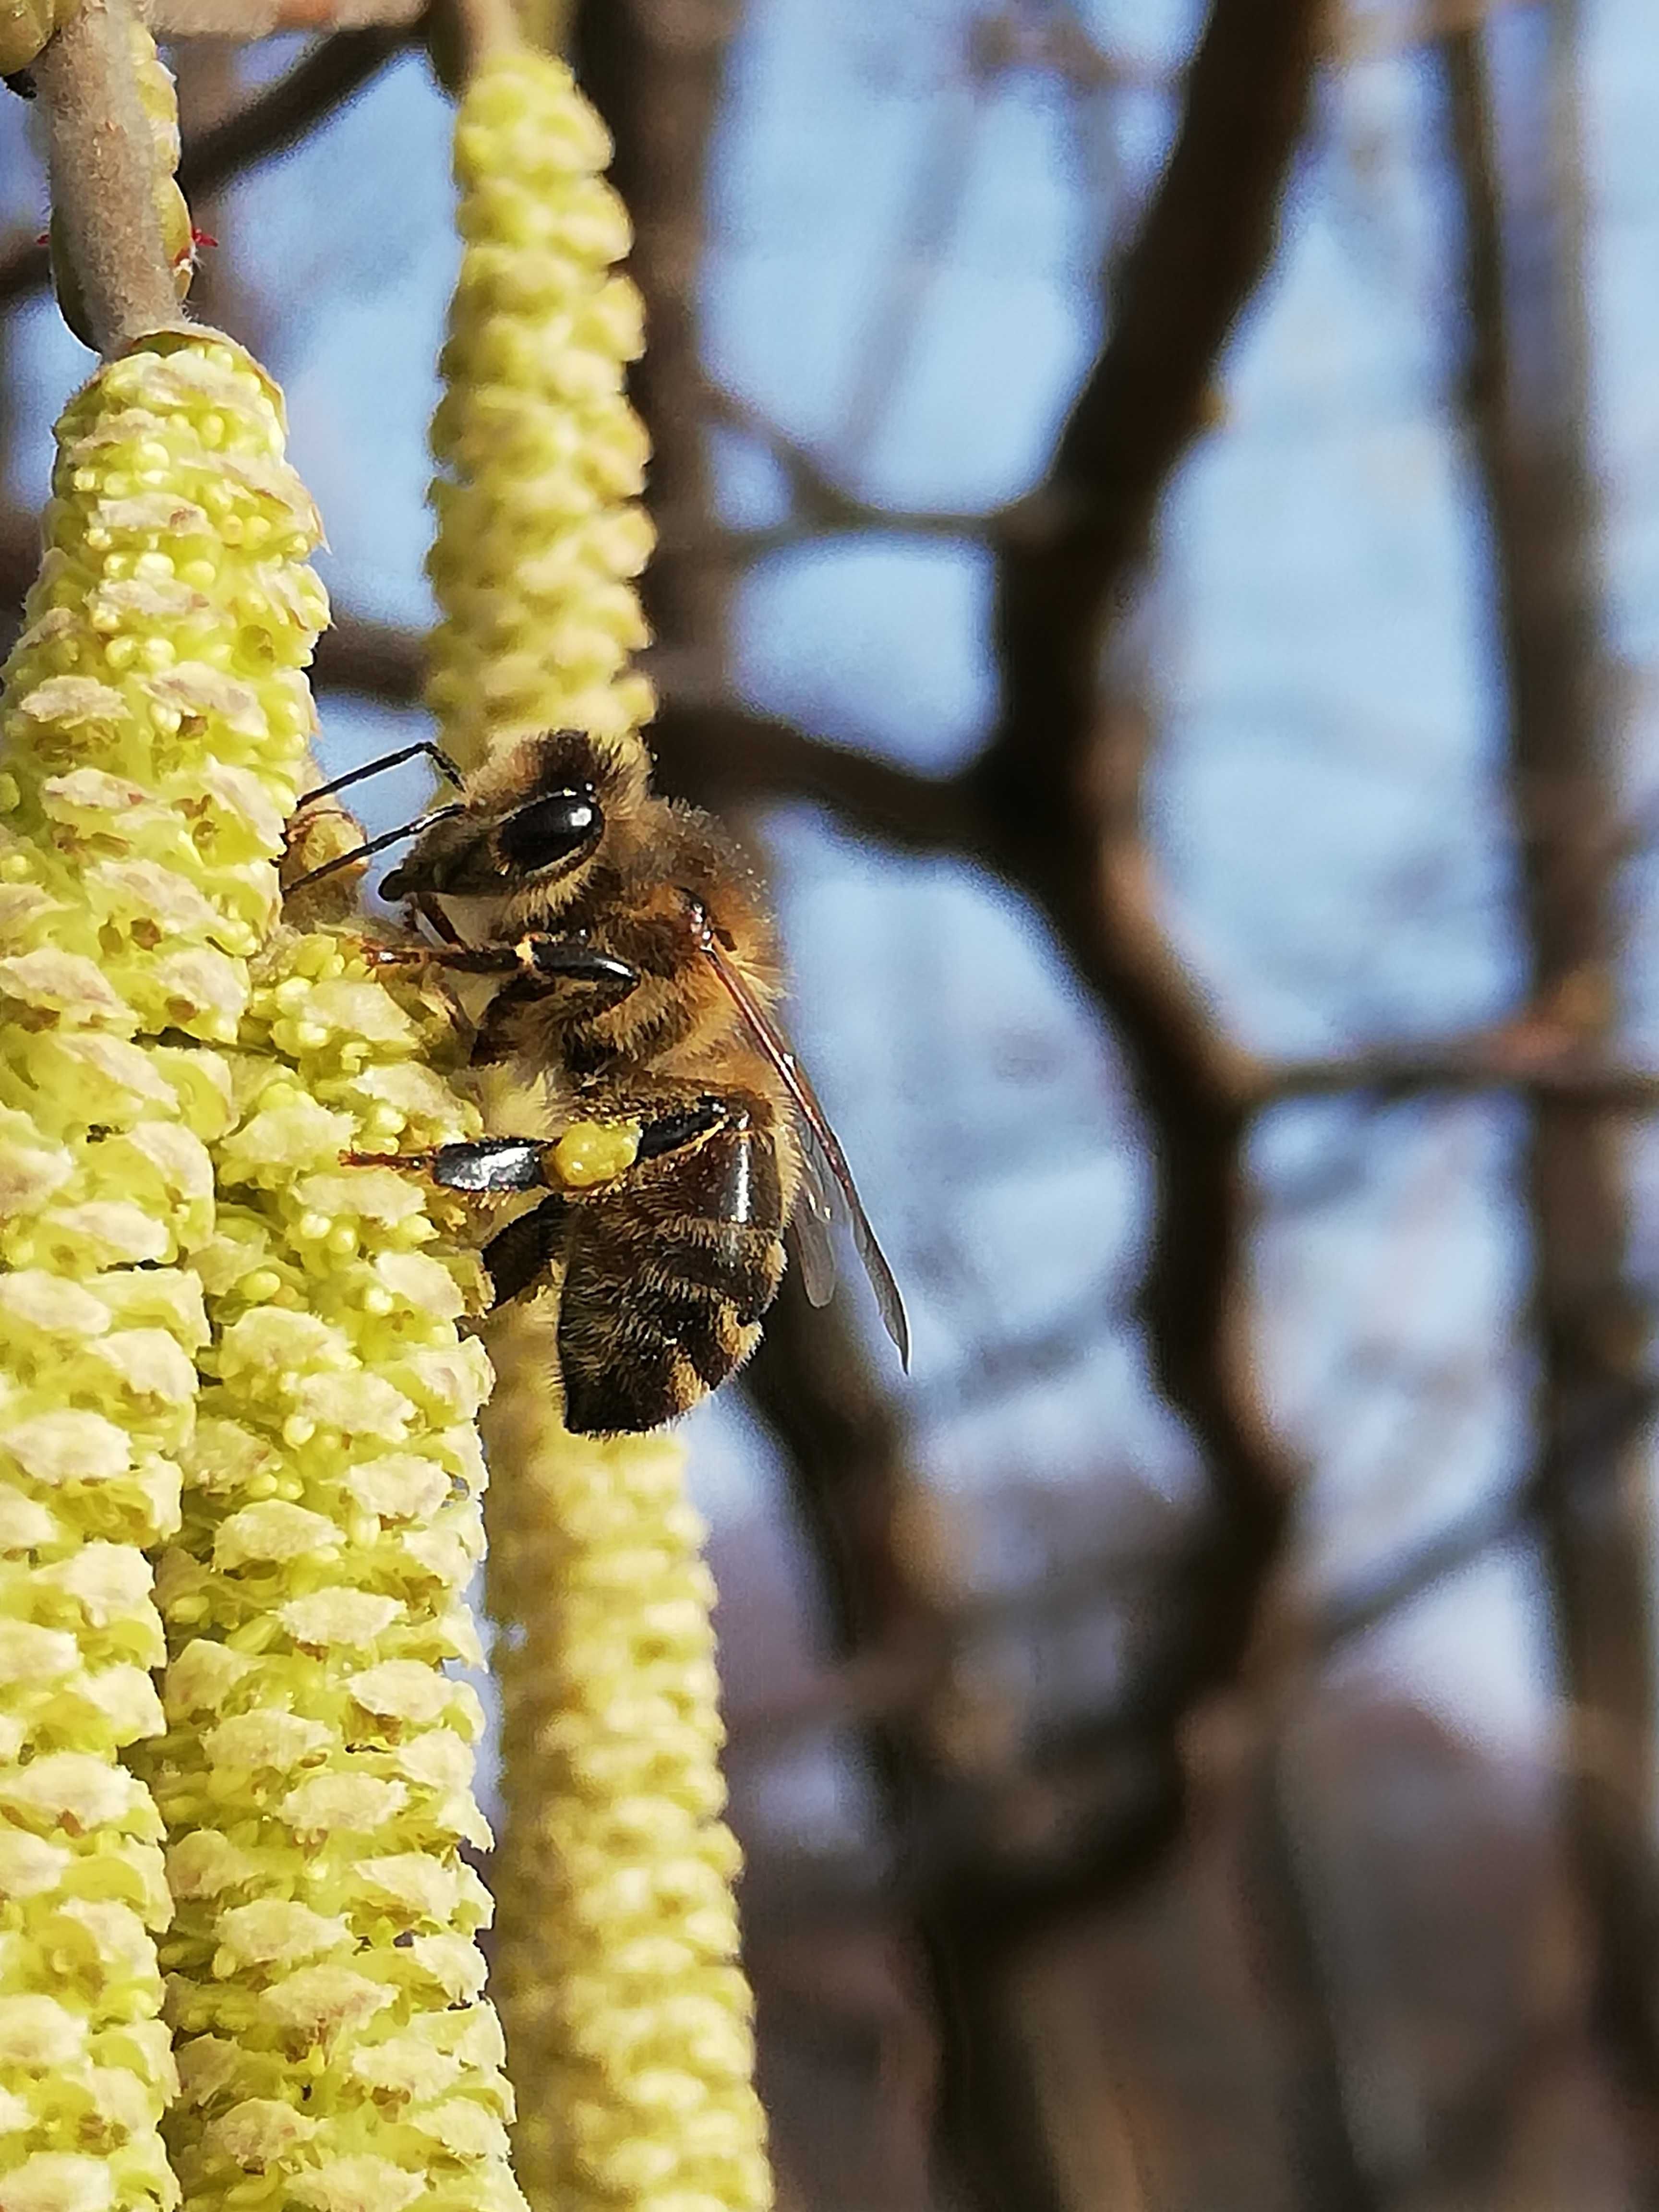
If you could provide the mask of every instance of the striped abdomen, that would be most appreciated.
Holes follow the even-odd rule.
[[[558,1336],[568,1427],[578,1433],[645,1432],[684,1413],[725,1381],[752,1351],[784,1270],[784,1209],[775,1126],[760,1102],[726,1098],[724,1122],[694,1144],[641,1162],[600,1199],[571,1206],[565,1234]]]

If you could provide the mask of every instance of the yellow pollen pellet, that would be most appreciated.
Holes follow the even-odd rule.
[[[609,1125],[589,1121],[573,1123],[561,1136],[552,1150],[552,1164],[557,1178],[567,1188],[590,1188],[611,1180],[630,1168],[637,1157],[641,1133],[638,1123]]]

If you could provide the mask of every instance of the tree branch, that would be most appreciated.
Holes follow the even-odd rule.
[[[1140,813],[1140,788],[1150,737],[1146,708],[1121,672],[1103,700],[1099,668],[1106,632],[1142,562],[1158,496],[1200,428],[1221,348],[1273,252],[1279,204],[1306,110],[1322,11],[1316,0],[1216,0],[1190,72],[1182,128],[1142,230],[1115,273],[1116,320],[1079,398],[1042,487],[1003,521],[996,626],[1005,686],[999,728],[970,781],[992,860],[1047,913],[1081,977],[1094,989],[1123,1043],[1150,1133],[1156,1195],[1140,1306],[1156,1380],[1203,1450],[1218,1508],[1183,1678],[1169,1680],[1167,1722],[1236,1665],[1282,1524],[1292,1472],[1262,1413],[1241,1336],[1241,1264],[1247,1224],[1240,1151],[1257,1079],[1249,1058],[1232,1048],[1172,951],[1158,914]]]
[[[745,1373],[745,1391],[787,1454],[798,1505],[824,1571],[839,1646],[902,1692],[867,1714],[864,1739],[886,1805],[914,1943],[926,1970],[940,2051],[933,2148],[952,2203],[1011,2212],[1061,2212],[1034,2092],[1031,2065],[1016,2027],[1004,1930],[963,1908],[965,1875],[988,1855],[1007,1778],[981,1773],[962,1748],[977,1736],[953,1679],[952,1609],[941,1600],[942,1562],[922,1556],[927,1519],[900,1422],[873,1377],[843,1308],[811,1309],[792,1275],[772,1309],[761,1345]]]
[[[422,704],[424,643],[418,635],[395,626],[348,615],[337,617],[319,638],[312,671],[313,688],[355,693],[389,705],[414,708]]]
[[[811,738],[787,720],[722,706],[706,707],[665,701],[652,734],[664,788],[714,807],[785,797],[814,799],[831,808],[841,819],[898,848],[917,852],[981,853],[987,839],[975,797],[965,780],[927,778],[867,754]]]
[[[1618,790],[1604,718],[1608,671],[1601,634],[1594,467],[1589,451],[1584,183],[1571,11],[1556,7],[1507,50],[1503,83],[1509,132],[1500,138],[1485,52],[1478,32],[1457,32],[1443,49],[1449,132],[1464,219],[1468,417],[1490,521],[1510,707],[1510,768],[1521,846],[1522,915],[1538,1001],[1563,1009],[1590,1050],[1613,1034],[1619,939],[1608,858],[1619,847]],[[1569,1733],[1564,1818],[1590,1919],[1594,2024],[1625,2099],[1640,2202],[1659,2205],[1659,1898],[1650,1826],[1655,1730],[1647,1455],[1639,1449],[1651,1315],[1630,1283],[1626,1249],[1631,1198],[1616,1124],[1602,1101],[1546,1097],[1534,1108],[1525,1176],[1534,1231],[1534,1300],[1540,1353],[1534,1493],[1555,1613]],[[1627,1769],[1612,1787],[1594,1748],[1612,1732],[1627,1748]]]
[[[1297,1850],[1283,1741],[1272,1734],[1261,1744],[1243,1780],[1244,1849],[1249,1908],[1249,1943],[1271,1993],[1285,2058],[1285,2114],[1297,2203],[1302,2212],[1380,2212],[1387,2199],[1356,2147],[1346,2112],[1346,2087],[1332,1968],[1318,1923],[1316,1899]]]
[[[1613,1062],[1577,1035],[1522,1018],[1511,1027],[1434,1046],[1385,1048],[1348,1056],[1263,1066],[1261,1079],[1261,1103],[1365,1091],[1396,1096],[1510,1091],[1536,1099],[1554,1099],[1621,1114],[1645,1115],[1659,1108],[1659,1069]]]
[[[1115,316],[1109,337],[1074,404],[1043,484],[1006,517],[996,626],[1006,683],[1000,726],[983,769],[986,782],[1016,805],[1028,832],[1072,805],[1094,729],[1100,647],[1106,623],[1143,562],[1158,500],[1204,422],[1218,356],[1274,249],[1279,200],[1306,112],[1322,9],[1316,0],[1215,0],[1188,76],[1182,128],[1142,228],[1115,273]]]
[[[1197,427],[1218,349],[1269,257],[1280,191],[1299,133],[1313,67],[1319,0],[1216,0],[1190,75],[1181,133],[1139,238],[1113,279],[1118,316],[1040,491],[1000,522],[998,635],[1005,690],[999,732],[975,772],[944,785],[802,742],[783,726],[746,719],[733,776],[815,785],[902,842],[977,851],[1039,904],[1123,1038],[1151,1129],[1159,1193],[1142,1306],[1158,1380],[1203,1448],[1216,1486],[1217,1522],[1183,1565],[1173,1626],[1122,1713],[1080,1743],[1072,1814],[1031,1851],[963,1850],[964,1814],[935,1790],[910,1833],[919,1918],[951,2036],[941,2129],[980,2200],[1023,2206],[1049,2202],[1054,2178],[1031,2156],[1031,2055],[1007,2045],[1006,1947],[1042,1920],[1131,1881],[1173,1833],[1182,1799],[1174,1728],[1194,1697],[1236,1666],[1282,1519],[1289,1472],[1261,1416],[1237,1336],[1237,1269],[1244,1230],[1239,1156],[1252,1087],[1252,1063],[1230,1048],[1170,951],[1152,905],[1138,801],[1148,731],[1139,703],[1122,692],[1102,713],[1097,673],[1106,620],[1140,562],[1157,497]],[[678,708],[659,725],[660,752],[670,774],[678,738],[681,776],[718,789],[717,744],[730,724]],[[969,2058],[993,2063],[976,2082]]]

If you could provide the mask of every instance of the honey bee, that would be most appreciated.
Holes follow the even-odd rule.
[[[546,1097],[549,1133],[452,1144],[429,1152],[347,1158],[421,1171],[461,1192],[549,1194],[491,1237],[481,1252],[497,1306],[557,1279],[561,1285],[557,1337],[567,1426],[581,1434],[645,1432],[685,1412],[726,1379],[752,1352],[785,1270],[785,1229],[792,1230],[806,1296],[821,1305],[834,1291],[833,1215],[845,1214],[886,1328],[908,1367],[908,1329],[897,1285],[868,1221],[841,1147],[772,1012],[779,991],[773,927],[754,877],[709,817],[653,793],[639,747],[563,730],[532,737],[465,779],[433,745],[414,745],[307,793],[302,805],[422,752],[459,787],[457,800],[313,870],[295,890],[405,836],[415,842],[381,887],[434,937],[374,949],[374,958],[499,979],[476,1030],[474,1062],[503,1062]]]

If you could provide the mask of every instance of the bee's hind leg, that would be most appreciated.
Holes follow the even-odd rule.
[[[342,1154],[342,1164],[362,1167],[383,1166],[425,1174],[442,1187],[479,1194],[545,1188],[550,1182],[546,1159],[554,1148],[538,1138],[488,1138],[451,1144],[422,1152],[380,1154],[351,1152]],[[532,1210],[514,1219],[486,1243],[480,1255],[492,1283],[491,1310],[519,1295],[549,1269],[561,1246],[571,1206],[556,1190]]]
[[[425,1174],[442,1187],[469,1193],[485,1194],[549,1188],[550,1180],[545,1159],[553,1148],[544,1139],[499,1137],[455,1142],[428,1151],[401,1153],[369,1153],[354,1151],[341,1154],[342,1164],[352,1166],[387,1166]]]
[[[484,1245],[480,1256],[492,1285],[491,1311],[509,1302],[547,1274],[561,1254],[571,1208],[566,1200],[556,1194],[502,1229]]]

